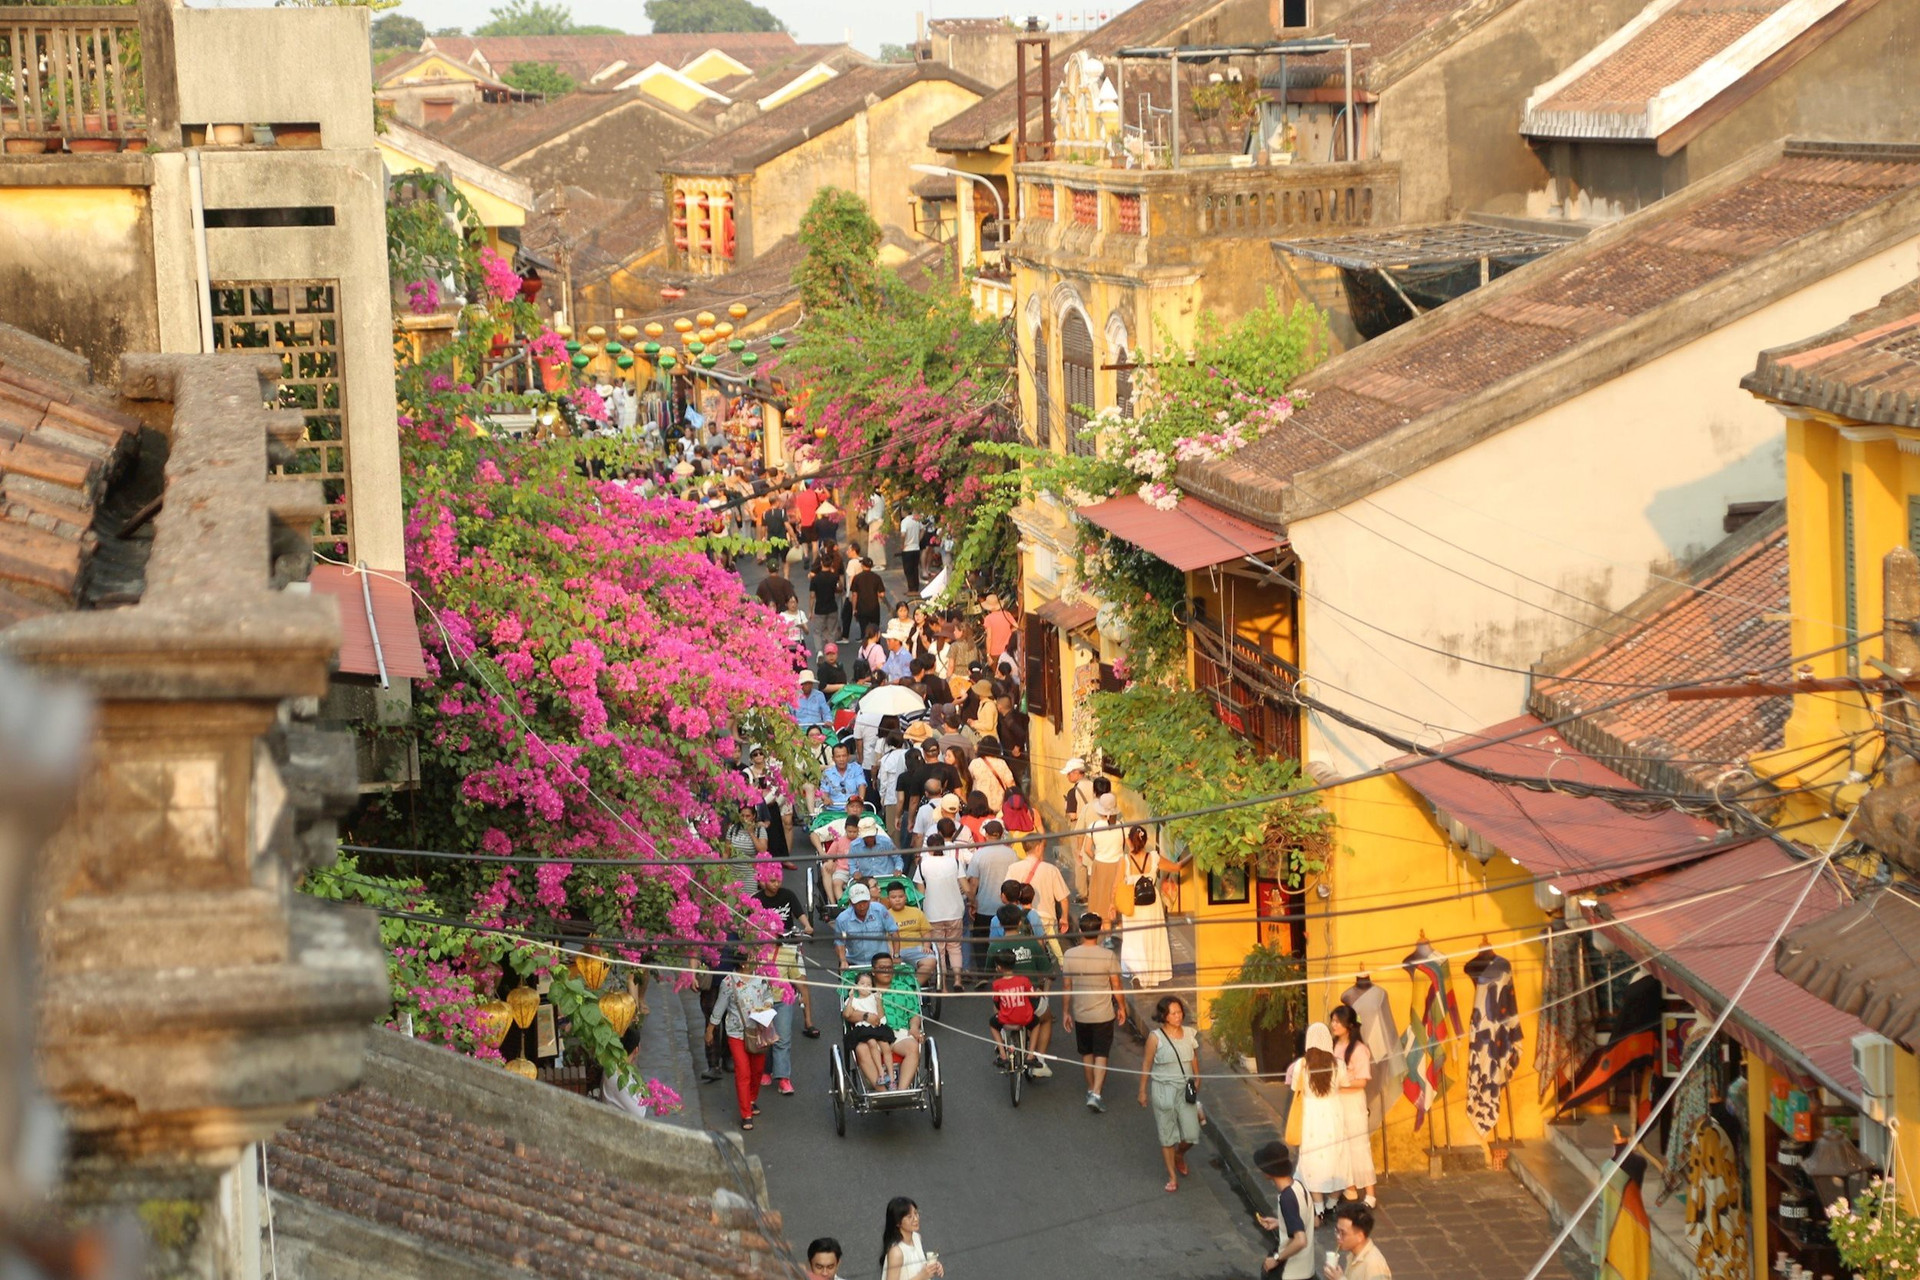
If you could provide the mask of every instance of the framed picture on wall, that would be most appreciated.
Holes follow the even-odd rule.
[[[1231,868],[1224,871],[1209,872],[1207,896],[1209,905],[1247,904],[1251,899],[1249,872],[1244,868]]]
[[[1291,941],[1290,921],[1286,917],[1290,915],[1291,904],[1279,880],[1260,878],[1255,881],[1255,902],[1259,939],[1263,945],[1287,947]]]
[[[1698,1015],[1692,1010],[1677,1010],[1669,1009],[1662,1012],[1660,1057],[1662,1075],[1669,1078],[1680,1076],[1685,1059],[1685,1047],[1687,1039],[1698,1019]]]

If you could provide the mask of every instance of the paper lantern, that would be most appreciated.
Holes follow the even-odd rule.
[[[574,329],[569,325],[564,323],[555,327],[554,332],[563,338],[572,338],[574,335]]]
[[[685,344],[687,351],[692,354],[698,355],[704,352],[706,348],[705,342],[698,340],[692,340]]]
[[[607,331],[603,325],[595,324],[588,327],[585,334],[589,340],[597,343],[603,342],[607,335]]]
[[[742,365],[750,368],[756,365],[760,357],[758,353],[750,350],[741,354],[740,361]]]
[[[610,341],[603,346],[604,353],[610,356],[617,356],[623,353],[626,349],[620,342],[614,341]]]
[[[718,362],[718,356],[711,354],[703,354],[699,356],[699,362],[702,367],[708,369],[714,368]]]
[[[697,315],[697,323],[704,327],[711,327],[716,321],[716,317],[712,312],[704,311]]]
[[[785,336],[780,334],[774,334],[769,339],[769,344],[773,349],[778,350],[783,349],[787,344],[787,340]]]
[[[658,322],[649,322],[643,330],[648,338],[656,341],[664,335],[665,326]]]
[[[717,340],[718,336],[717,331],[711,328],[701,328],[697,334],[698,338],[704,343],[711,344]]]
[[[692,331],[695,327],[693,322],[683,317],[673,321],[673,326],[677,333],[685,334]]]
[[[621,325],[618,330],[618,336],[624,343],[631,344],[639,337],[640,332],[633,324],[627,323]]]
[[[662,349],[661,344],[656,341],[649,341],[643,345],[641,349],[643,354],[650,358],[656,358],[660,353]]]
[[[512,1024],[512,1009],[505,1000],[494,999],[479,1005],[476,1032],[486,1044],[496,1047],[502,1044]]]
[[[528,1059],[521,1057],[505,1063],[504,1066],[507,1071],[530,1080],[538,1080],[538,1070],[536,1064]]]
[[[571,355],[580,351],[582,346],[578,341],[569,338],[564,345],[565,350]]]
[[[729,338],[735,333],[735,327],[731,322],[723,321],[714,326],[714,330],[717,335],[723,338]]]
[[[571,362],[575,368],[584,370],[592,361],[591,357],[583,351],[574,355]]]
[[[623,1035],[632,1022],[636,1011],[636,1001],[632,995],[623,990],[603,994],[599,1000],[599,1009],[616,1035]]]
[[[591,990],[597,990],[605,981],[609,967],[607,961],[599,956],[581,955],[573,958],[570,966],[574,974]]]
[[[728,307],[728,314],[736,321],[742,320],[749,314],[750,308],[744,302],[737,302]]]
[[[670,352],[663,352],[660,357],[659,364],[662,369],[670,372],[676,367],[677,361],[676,357]]]
[[[743,352],[746,347],[745,341],[734,337],[727,345],[729,350],[737,354]]]
[[[658,354],[660,359],[672,359],[677,358],[678,354],[675,349],[670,346],[666,346],[661,348]]]
[[[521,985],[509,992],[505,1002],[509,1007],[512,1020],[517,1027],[524,1029],[533,1023],[540,1003],[539,995],[532,987]]]
[[[596,357],[601,353],[601,349],[599,345],[591,343],[581,345],[580,353],[584,354],[590,358]]]
[[[635,363],[635,359],[632,355],[623,353],[616,357],[615,363],[620,369],[625,370],[631,369]]]

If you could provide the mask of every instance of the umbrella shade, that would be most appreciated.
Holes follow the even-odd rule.
[[[859,710],[862,716],[873,715],[877,724],[877,716],[890,714],[904,716],[925,712],[926,704],[924,698],[904,685],[889,685],[882,686],[867,693],[859,700]]]

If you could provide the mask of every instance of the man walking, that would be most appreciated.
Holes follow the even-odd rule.
[[[1061,967],[1065,988],[1063,1029],[1074,1034],[1088,1086],[1086,1104],[1090,1111],[1101,1114],[1106,1110],[1102,1095],[1116,1025],[1124,1025],[1126,1016],[1118,955],[1100,944],[1101,916],[1091,911],[1079,916],[1080,942],[1064,954]]]
[[[917,596],[921,589],[920,567],[924,526],[912,509],[908,509],[900,524],[900,561],[908,592]]]
[[[1308,1192],[1293,1179],[1293,1161],[1285,1143],[1275,1140],[1265,1144],[1254,1154],[1255,1167],[1273,1182],[1277,1196],[1276,1216],[1257,1214],[1255,1219],[1263,1229],[1275,1231],[1279,1239],[1279,1247],[1261,1263],[1263,1274],[1278,1275],[1278,1280],[1311,1280],[1313,1272],[1312,1237],[1309,1226],[1311,1210]]]
[[[886,596],[886,588],[881,576],[870,567],[865,567],[851,577],[846,588],[850,600],[854,635],[865,636],[868,627],[879,625]]]

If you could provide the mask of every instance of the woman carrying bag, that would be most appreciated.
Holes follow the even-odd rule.
[[[1160,998],[1152,1018],[1157,1027],[1148,1035],[1140,1079],[1139,1102],[1143,1108],[1149,1106],[1149,1097],[1168,1178],[1164,1191],[1177,1193],[1179,1177],[1189,1175],[1185,1153],[1199,1141],[1204,1116],[1198,1101],[1199,1061],[1198,1032],[1187,1024],[1187,1007],[1179,996],[1168,995]]]
[[[1120,954],[1123,971],[1142,987],[1156,987],[1171,980],[1172,970],[1164,894],[1168,868],[1144,827],[1136,825],[1126,831],[1126,850],[1120,873],[1117,908],[1123,919]]]
[[[735,1087],[743,1131],[754,1129],[753,1117],[760,1111],[757,1099],[767,1054],[779,1037],[775,1028],[776,998],[771,982],[761,975],[735,971],[722,981],[706,1031],[706,1040],[711,1046],[717,1030],[723,1027],[734,1068]]]

